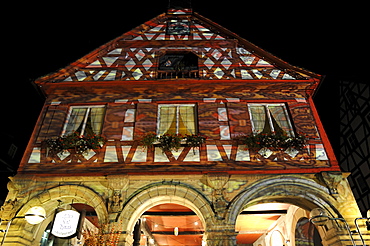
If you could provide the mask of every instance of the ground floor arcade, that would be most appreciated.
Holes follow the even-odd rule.
[[[321,208],[332,218],[343,218],[348,224],[351,231],[355,230],[354,220],[361,216],[348,184],[345,173],[339,173],[252,175],[217,173],[194,175],[129,175],[44,177],[19,175],[13,177],[8,186],[9,192],[6,202],[2,208],[2,226],[4,230],[8,220],[13,219],[3,245],[40,245],[44,246],[89,245],[88,236],[99,237],[99,233],[104,235],[99,242],[109,241],[110,245],[189,245],[205,245],[209,246],[220,245],[268,246],[333,245],[353,245],[343,220],[329,220],[324,226],[317,226],[310,222],[310,211],[316,208]],[[78,238],[61,239],[52,237],[49,232],[57,209],[82,211],[86,214],[82,228],[85,232]],[[46,211],[46,219],[38,225],[30,225],[22,218],[27,210],[34,206],[42,206]],[[365,221],[359,221],[361,235],[367,240]],[[355,245],[363,245],[359,232],[352,234]]]

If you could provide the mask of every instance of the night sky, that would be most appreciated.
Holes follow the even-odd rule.
[[[32,1],[21,3],[17,1],[7,4],[10,8],[3,9],[3,13],[11,12],[2,16],[2,62],[6,64],[2,71],[3,76],[2,83],[2,109],[1,132],[13,135],[19,148],[20,157],[24,150],[42,106],[43,100],[30,83],[40,76],[52,73],[87,54],[102,45],[143,23],[166,11],[168,0],[156,1],[93,1],[79,2],[65,1],[36,3]],[[339,113],[338,106],[338,85],[340,80],[348,80],[367,79],[365,57],[369,55],[368,40],[369,21],[365,14],[365,2],[358,4],[352,0],[350,7],[346,1],[336,2],[302,1],[290,4],[283,1],[224,1],[192,1],[193,11],[197,12],[289,63],[326,76],[315,98],[320,115],[334,147],[338,144],[337,134]]]

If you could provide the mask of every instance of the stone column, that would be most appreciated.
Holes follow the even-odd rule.
[[[119,240],[118,246],[132,246],[134,241],[133,238],[132,234],[131,233],[123,232],[122,231],[121,236]]]
[[[205,245],[210,246],[235,246],[236,244],[236,238],[237,234],[235,231],[235,226],[233,225],[217,225],[210,228],[209,227],[205,233],[205,235],[207,244]]]

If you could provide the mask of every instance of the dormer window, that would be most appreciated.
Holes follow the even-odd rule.
[[[168,53],[163,56],[159,58],[158,79],[167,79],[188,78],[198,78],[198,57],[194,54],[190,52],[174,52],[172,53]]]

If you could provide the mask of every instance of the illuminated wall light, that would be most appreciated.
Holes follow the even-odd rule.
[[[195,223],[194,221],[194,225],[197,226],[198,224],[197,220]]]
[[[179,227],[175,227],[174,230],[174,235],[177,236],[178,236],[178,231],[179,233],[178,228]]]
[[[158,224],[155,224],[154,227],[157,228],[158,226]]]
[[[46,217],[46,212],[44,208],[39,206],[35,206],[33,207],[32,207],[26,212],[25,217],[26,221],[31,224],[34,225],[41,223]]]

